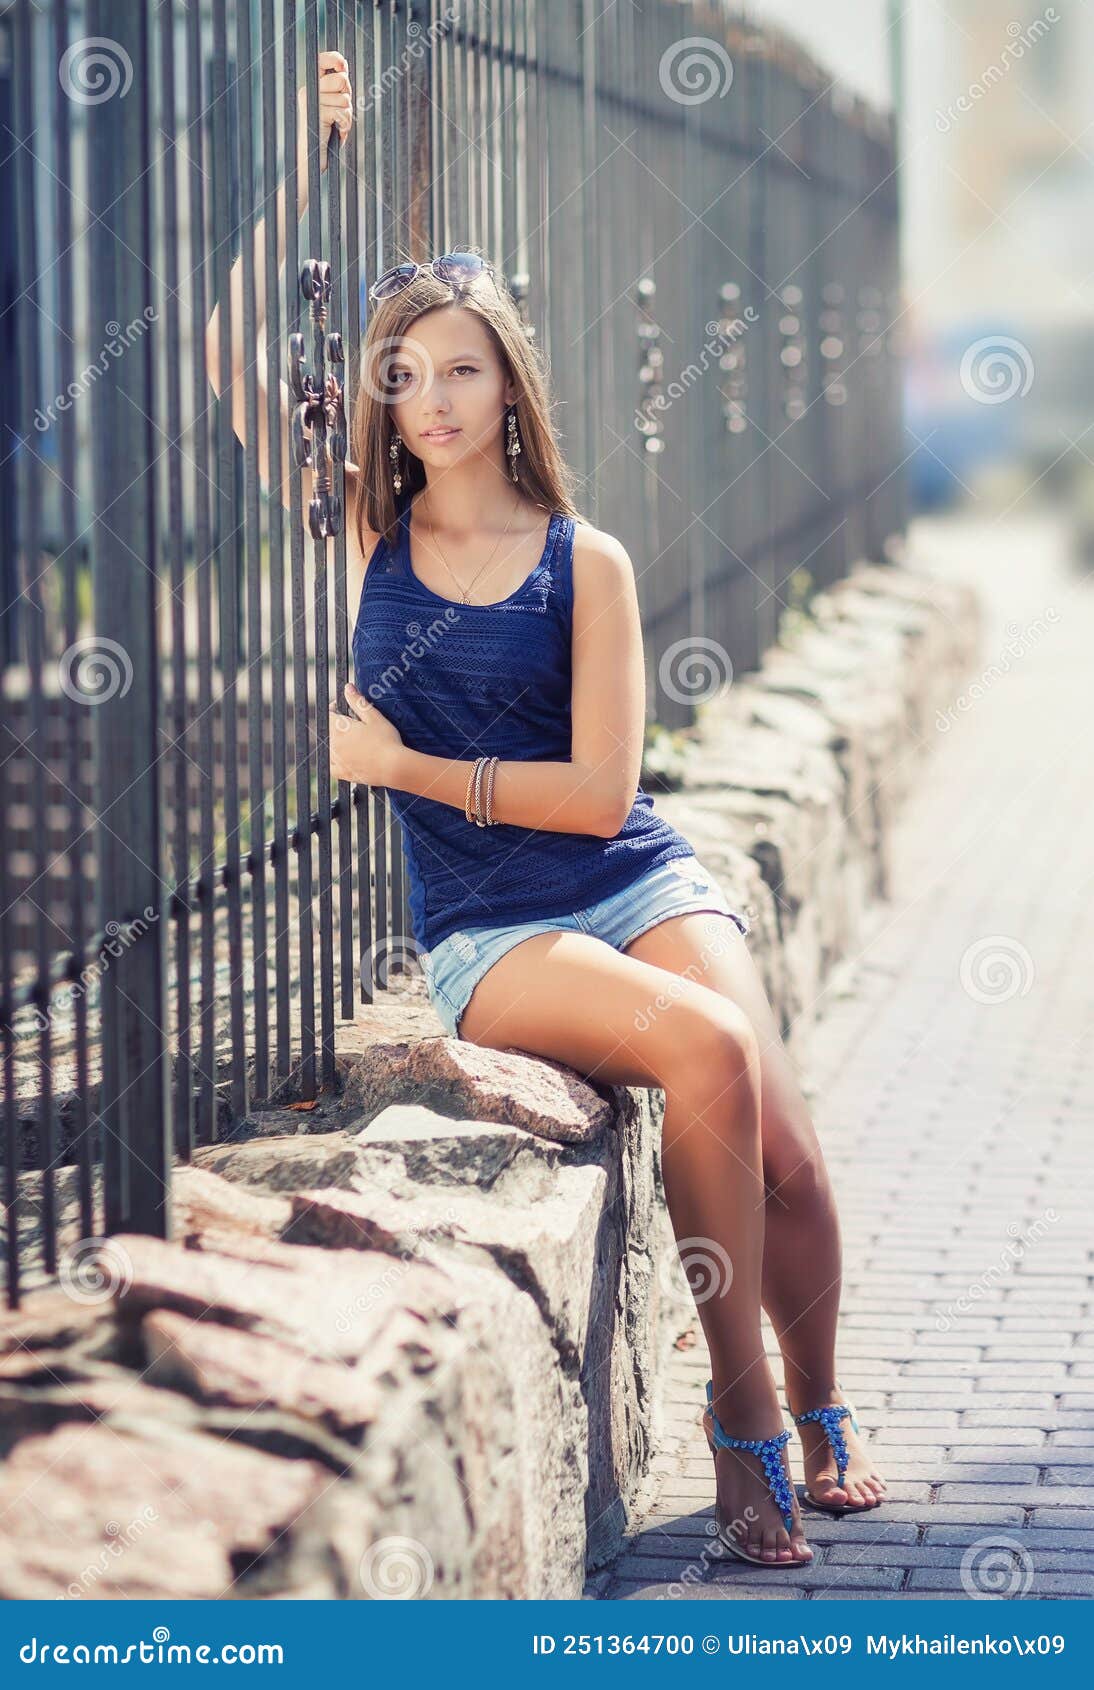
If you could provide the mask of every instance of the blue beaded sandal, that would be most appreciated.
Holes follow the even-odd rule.
[[[711,1379],[706,1386],[707,1405],[713,1424],[713,1441],[708,1433],[707,1440],[716,1465],[717,1447],[739,1448],[760,1456],[768,1486],[779,1509],[788,1534],[792,1534],[795,1527],[794,1511],[794,1493],[785,1469],[782,1452],[791,1435],[788,1428],[767,1439],[739,1439],[727,1434],[713,1408],[713,1383]],[[719,1540],[730,1553],[749,1564],[770,1568],[800,1567],[813,1564],[812,1557],[777,1561],[767,1561],[746,1553],[718,1520],[718,1504],[715,1500],[715,1528]]]
[[[795,1423],[820,1422],[826,1434],[837,1463],[837,1484],[842,1488],[849,1461],[849,1453],[840,1422],[848,1416],[852,1427],[857,1434],[859,1429],[853,1405],[849,1403],[830,1404],[791,1416]],[[817,1500],[809,1489],[802,1487],[805,1499],[817,1510],[835,1515],[867,1512],[866,1508],[851,1504],[830,1505]]]

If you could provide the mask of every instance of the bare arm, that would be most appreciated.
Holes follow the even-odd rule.
[[[261,483],[270,486],[266,357],[266,303],[268,286],[265,259],[265,217],[256,222],[253,244],[257,341],[253,348],[243,342],[243,256],[238,257],[230,273],[231,374],[229,390],[234,433],[247,444],[244,371],[250,361],[255,364],[258,394],[256,448]],[[321,169],[325,171],[330,127],[337,125],[343,143],[349,132],[352,118],[352,94],[347,62],[339,53],[319,53],[320,87],[319,125]],[[306,88],[298,92],[297,179],[297,219],[302,217],[308,204]],[[280,380],[281,447],[280,501],[288,508],[290,501],[289,421],[291,398],[287,382]],[[205,341],[207,375],[216,394],[220,397],[220,335],[221,307],[219,301],[208,320]],[[275,203],[278,275],[273,285],[279,286],[286,252],[286,196],[284,183],[278,186]],[[304,469],[303,474],[303,507],[305,514],[312,494],[310,470]],[[353,476],[346,474],[347,521],[352,521]]]
[[[611,536],[579,527],[574,544],[574,598],[572,652],[572,759],[568,762],[503,760],[495,771],[492,814],[497,821],[534,829],[615,837],[630,811],[638,788],[644,732],[645,694],[641,625],[632,563],[624,547]],[[357,724],[348,722],[337,747],[332,742],[332,773],[336,754],[343,779],[366,780],[464,809],[468,778],[476,760],[451,760],[408,749],[374,705],[367,708]]]

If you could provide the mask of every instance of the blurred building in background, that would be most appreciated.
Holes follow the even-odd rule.
[[[892,104],[893,73],[892,51],[900,32],[892,27],[906,7],[894,6],[893,0],[744,0],[744,14],[768,28],[779,28],[802,44],[831,75],[876,106],[883,108]]]
[[[1091,66],[1094,61],[1094,8],[1077,0],[1018,9],[1011,0],[949,0],[906,9],[901,101],[904,193],[904,260],[911,340],[907,417],[916,440],[913,486],[920,505],[994,493],[1008,504],[1037,488],[1038,496],[1063,498],[1079,520],[1088,496],[1094,436],[1086,434],[1094,353],[1094,138],[1091,132]]]
[[[833,75],[880,104],[895,103],[900,121],[904,329],[909,349],[906,407],[914,500],[921,508],[992,496],[1007,503],[1036,489],[1041,497],[1062,499],[1081,534],[1094,533],[1094,426],[1088,431],[1094,355],[1094,6],[1086,0],[1017,6],[1009,0],[749,0],[748,13],[801,39]]]

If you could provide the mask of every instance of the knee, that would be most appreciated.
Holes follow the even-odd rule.
[[[760,1077],[760,1053],[758,1037],[748,1017],[732,1003],[724,1001],[690,1008],[680,1015],[674,1033],[671,1056],[671,1076],[665,1085],[694,1098],[721,1098],[735,1088],[739,1091],[742,1086],[758,1094]]]

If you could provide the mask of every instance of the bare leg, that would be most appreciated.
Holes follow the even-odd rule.
[[[764,1214],[757,1040],[745,1016],[736,1006],[700,985],[690,985],[587,935],[555,931],[526,939],[494,964],[478,984],[460,1022],[460,1036],[493,1048],[515,1048],[559,1060],[592,1078],[622,1084],[664,1087],[666,1100],[661,1162],[669,1211],[678,1240],[703,1240],[705,1261],[683,1256],[690,1283],[703,1285],[698,1307],[712,1356],[716,1412],[734,1436],[768,1437],[782,1429],[777,1394],[762,1344],[760,1317]],[[718,1452],[719,1504],[740,1543],[756,1558],[791,1561],[811,1557],[795,1513],[794,1532],[788,1536],[756,1456],[739,1450]],[[650,1008],[670,983],[677,991],[670,1009],[650,1019]],[[728,1265],[717,1294],[711,1296],[707,1270],[712,1260]]]
[[[744,938],[732,921],[711,911],[668,918],[635,940],[625,953],[701,983],[743,1009],[757,1035],[761,1075],[761,1140],[766,1191],[762,1302],[778,1338],[785,1369],[786,1399],[792,1413],[845,1400],[837,1384],[836,1338],[842,1275],[840,1233],[835,1199],[817,1135],[761,980]],[[872,1507],[885,1496],[886,1487],[867,1449],[845,1418],[841,1425],[851,1458],[842,1489],[836,1483],[837,1467],[827,1436],[816,1422],[800,1426],[807,1486],[821,1504]]]

